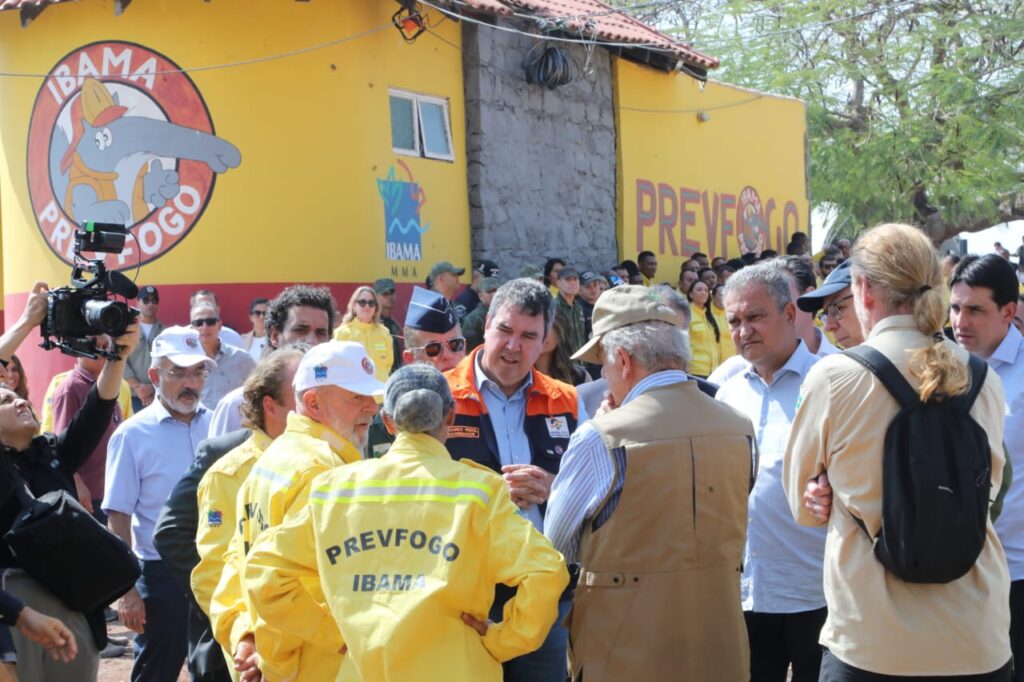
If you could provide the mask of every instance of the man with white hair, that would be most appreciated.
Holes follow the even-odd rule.
[[[102,511],[107,513],[111,530],[132,547],[142,563],[142,574],[135,587],[120,599],[118,607],[122,623],[136,633],[136,654],[132,675],[132,681],[175,682],[186,655],[187,641],[188,601],[154,547],[153,534],[158,515],[174,486],[193,462],[196,447],[209,430],[210,411],[199,401],[206,377],[216,363],[205,355],[196,330],[176,325],[164,330],[153,341],[149,377],[156,390],[156,400],[116,429],[109,441]]]
[[[281,523],[290,510],[306,506],[312,479],[329,469],[360,460],[370,424],[379,408],[374,397],[383,393],[384,384],[375,378],[375,366],[359,342],[331,341],[311,348],[300,362],[294,376],[295,411],[288,414],[285,431],[268,446],[239,490],[237,505],[238,529],[225,562],[224,574],[214,592],[210,616],[214,623],[225,617],[218,609],[246,610],[232,625],[229,642],[220,641],[226,650],[234,652],[243,638],[253,633],[263,673],[270,680],[335,680],[342,658],[338,652],[343,643],[336,624],[329,618],[307,631],[284,633],[257,619],[255,614],[231,595],[243,595],[240,576],[246,553],[261,534]],[[323,605],[323,592],[316,587],[310,595]]]
[[[608,411],[583,424],[571,438],[548,503],[544,532],[570,562],[579,561],[580,575],[569,623],[572,646],[572,676],[592,682],[632,679],[744,680],[749,673],[748,646],[740,600],[739,574],[747,524],[746,500],[754,477],[753,432],[748,418],[703,394],[684,372],[691,352],[675,312],[650,288],[628,285],[605,291],[595,305],[592,338],[572,359],[600,362],[609,386]]]
[[[785,682],[791,665],[794,682],[818,682],[822,651],[817,639],[827,614],[822,584],[825,538],[824,529],[801,527],[793,520],[781,481],[786,445],[796,410],[801,382],[818,359],[799,336],[796,324],[797,315],[789,274],[780,258],[743,268],[732,276],[726,286],[725,305],[731,338],[744,363],[740,371],[722,384],[716,398],[747,416],[754,425],[760,453],[758,475],[749,499],[749,526],[741,580],[743,604],[751,655],[750,682]]]

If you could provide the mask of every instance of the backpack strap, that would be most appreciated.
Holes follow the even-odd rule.
[[[844,351],[843,354],[855,360],[874,374],[896,400],[902,408],[914,407],[921,402],[918,394],[903,376],[901,372],[878,350],[863,344]]]
[[[988,367],[987,363],[978,356],[970,354],[968,364],[971,376],[971,384],[968,392],[960,397],[965,412],[969,412],[978,396],[981,390],[987,375]]]

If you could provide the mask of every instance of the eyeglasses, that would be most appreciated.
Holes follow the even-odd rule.
[[[160,373],[169,378],[175,380],[183,380],[188,379],[195,380],[204,379],[209,375],[209,371],[205,366],[191,371],[186,371],[179,368],[171,369],[159,369]]]
[[[144,297],[140,299],[143,304],[159,303],[159,299],[156,297]]]
[[[422,350],[427,357],[433,358],[439,356],[443,349],[443,345],[447,345],[451,352],[456,353],[463,351],[466,345],[466,339],[463,337],[457,337],[448,340],[445,342],[435,341],[427,342],[424,346],[411,348],[406,349],[412,352]]]
[[[847,306],[840,308],[839,305],[855,297],[851,294],[835,301],[818,314],[818,318],[822,324],[827,324],[828,320],[830,319],[836,322],[840,321]]]
[[[355,303],[360,306],[365,307],[377,307],[377,301],[370,299],[363,299],[361,300],[356,300]]]
[[[191,321],[191,326],[196,328],[200,328],[204,326],[214,326],[220,321],[218,317],[209,317],[205,318],[198,318]]]
[[[266,312],[265,310],[254,310],[249,314],[254,316],[261,317],[265,316]]]

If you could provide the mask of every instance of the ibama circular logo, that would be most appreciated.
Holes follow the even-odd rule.
[[[32,208],[42,236],[56,255],[69,264],[73,262],[74,230],[88,221],[126,225],[132,235],[121,254],[106,254],[106,267],[119,270],[154,261],[182,240],[197,223],[212,195],[216,175],[241,165],[241,153],[232,143],[216,135],[208,109],[193,81],[168,57],[133,42],[105,41],[83,46],[63,57],[50,71],[37,94],[30,122],[27,153],[27,175]]]

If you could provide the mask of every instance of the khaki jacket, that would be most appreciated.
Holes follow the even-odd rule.
[[[625,680],[679,680],[738,682],[749,679],[748,641],[740,598],[740,572],[747,527],[747,498],[753,479],[754,433],[750,421],[737,411],[702,394],[694,380],[652,389],[619,408],[592,420],[617,467],[613,491],[622,486],[620,496],[610,495],[592,518],[586,520],[580,544],[581,575],[569,620],[572,679],[590,682],[619,682]],[[608,504],[617,500],[609,518]]]

